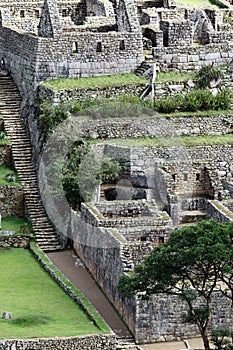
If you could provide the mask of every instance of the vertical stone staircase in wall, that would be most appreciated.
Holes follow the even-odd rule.
[[[54,229],[48,218],[40,198],[37,182],[37,174],[31,159],[32,155],[31,145],[25,128],[20,119],[20,113],[21,97],[12,79],[8,76],[0,75],[0,112],[3,116],[4,120],[4,127],[6,132],[12,143],[12,154],[14,165],[20,180],[23,186],[25,199],[26,209],[28,217],[31,222],[35,238],[40,248],[45,251],[54,251],[63,249],[58,240]]]

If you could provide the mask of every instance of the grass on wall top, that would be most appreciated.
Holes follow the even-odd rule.
[[[2,230],[7,231],[15,231],[16,234],[20,234],[22,225],[26,225],[26,228],[27,232],[31,232],[32,230],[31,224],[30,224],[26,218],[20,218],[15,216],[11,216],[13,217],[10,217],[2,219],[1,224],[1,226]]]
[[[226,135],[200,136],[163,137],[151,137],[132,139],[109,139],[105,141],[93,141],[93,143],[100,143],[98,142],[109,144],[114,144],[122,146],[131,147],[161,147],[166,146],[164,147],[175,146],[188,146],[193,147],[191,146],[214,145],[233,145],[233,134],[228,134]]]
[[[219,8],[219,7],[214,1],[204,0],[176,0],[177,2],[177,3],[185,5],[190,5],[190,6],[203,8],[210,7]]]
[[[65,79],[67,78],[54,79],[44,82],[43,85],[50,87],[55,90],[59,91],[65,89],[103,89],[111,87],[122,87],[130,85],[144,85],[147,83],[147,79],[143,76],[138,76],[133,73],[127,73],[125,74],[121,74],[102,76],[97,76],[82,78],[71,78]]]
[[[0,186],[8,186],[21,187],[21,184],[19,180],[15,171],[9,168],[4,165],[0,165]],[[7,178],[9,179],[8,175],[12,175],[14,177],[10,177],[14,180],[12,181],[8,181]]]
[[[81,78],[67,78],[54,79],[44,82],[43,85],[47,86],[57,91],[67,89],[105,89],[109,87],[122,87],[130,85],[144,85],[148,84],[148,80],[143,76],[138,76],[133,73],[128,73],[124,74],[119,74],[104,76],[97,76]],[[183,82],[195,78],[195,73],[164,72],[159,72],[156,78],[155,83],[168,82]]]
[[[89,334],[96,334],[101,332],[91,321],[81,308],[75,303],[71,299],[45,271],[41,266],[34,258],[29,250],[14,248],[7,250],[0,250],[0,298],[1,302],[0,311],[0,315],[5,311],[12,312],[12,319],[8,320],[0,319],[0,339],[47,337],[54,337],[73,336]]]

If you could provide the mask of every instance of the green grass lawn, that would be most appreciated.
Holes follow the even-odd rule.
[[[11,216],[13,217],[10,217],[2,219],[1,224],[2,230],[9,231],[15,231],[16,234],[20,233],[20,229],[22,225],[26,225],[28,231],[31,232],[32,229],[30,223],[28,222],[26,218],[19,218],[15,216]]]
[[[187,5],[191,5],[191,6],[204,8],[208,6],[209,7],[213,7],[218,8],[218,6],[213,4],[211,1],[207,0],[175,0],[178,2],[176,3]]]
[[[6,185],[10,186],[21,187],[21,185],[17,177],[17,174],[11,169],[10,169],[4,165],[1,165],[0,168],[0,186],[6,186]],[[15,181],[9,182],[6,178],[8,174],[13,174],[15,178]]]
[[[105,141],[95,141],[92,143],[99,143],[97,142],[113,144],[130,147],[152,147],[167,146],[165,147],[174,146],[188,146],[211,145],[233,145],[233,134],[229,134],[227,135],[200,136],[192,137],[187,136],[179,137],[166,137],[160,138],[156,137],[152,138],[152,137],[132,139],[109,139]]]
[[[0,319],[0,338],[19,338],[69,336],[100,333],[99,329],[93,325],[91,321],[81,309],[65,293],[48,275],[34,258],[29,250],[17,249],[12,249],[8,250],[0,250],[0,301],[1,299],[0,315],[5,311],[11,312],[14,323],[9,320]],[[27,319],[24,315],[38,315],[35,317],[28,316],[29,320],[29,326],[26,319],[23,323],[19,318]],[[35,318],[45,318],[45,324],[35,321]]]
[[[147,79],[143,76],[138,76],[133,73],[125,73],[127,74],[122,74],[103,76],[97,76],[82,78],[72,78],[64,79],[66,78],[54,79],[50,80],[43,83],[43,85],[48,86],[57,91],[64,89],[76,89],[74,88],[83,89],[104,89],[110,87],[121,87],[131,85],[147,85]]]

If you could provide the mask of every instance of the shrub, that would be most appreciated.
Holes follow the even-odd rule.
[[[16,326],[25,327],[36,326],[42,324],[46,324],[49,322],[50,318],[46,316],[35,314],[28,314],[17,318],[13,319],[10,320],[10,323]]]
[[[13,183],[17,181],[17,177],[15,173],[13,172],[9,173],[8,173],[5,178],[7,182],[11,183],[12,181]]]
[[[232,97],[232,93],[230,89],[226,88],[222,90],[215,96],[215,97],[213,101],[213,109],[216,110],[220,110],[229,109],[231,104]]]
[[[211,340],[215,346],[217,350],[221,350],[225,348],[229,348],[227,347],[231,345],[231,343],[232,331],[229,329],[216,329],[218,330],[213,330],[211,334]]]
[[[162,113],[171,113],[175,111],[180,109],[180,108],[183,103],[183,97],[180,95],[178,94],[174,96],[168,96],[168,97],[157,100],[154,101],[154,109]]]
[[[213,65],[208,65],[204,66],[197,72],[196,77],[196,81],[198,88],[202,89],[208,87],[210,87],[210,82],[214,80],[216,81],[222,78],[223,76],[223,72],[222,67],[219,67],[215,66],[212,64]]]
[[[215,98],[213,94],[209,90],[197,89],[198,90],[194,90],[189,93],[185,95],[183,109],[184,107],[184,111],[191,111],[206,110],[213,109],[214,98]]]

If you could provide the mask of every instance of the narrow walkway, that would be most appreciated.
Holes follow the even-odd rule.
[[[113,307],[90,275],[87,270],[80,262],[73,250],[67,250],[63,251],[46,253],[50,259],[77,288],[81,291],[97,310],[112,330],[116,333],[118,337],[130,337],[131,335],[127,328]]]
[[[0,75],[0,113],[2,114],[4,122],[4,128],[12,144],[12,154],[14,165],[23,187],[24,193],[28,216],[32,224],[35,237],[40,248],[46,251],[53,251],[62,248],[57,239],[56,233],[47,216],[40,198],[37,185],[37,176],[36,171],[32,162],[32,154],[30,141],[25,128],[20,118],[21,97],[17,88],[10,76]]]
[[[64,251],[47,253],[49,258],[77,288],[81,291],[97,310],[113,331],[121,338],[130,337],[131,335],[127,328],[113,307],[109,302],[106,297],[97,285],[86,269],[80,261],[73,250],[66,250]],[[173,341],[171,342],[166,342],[140,345],[141,350],[185,350],[186,348],[184,341]],[[187,339],[190,349],[203,349],[203,344],[201,338]]]

